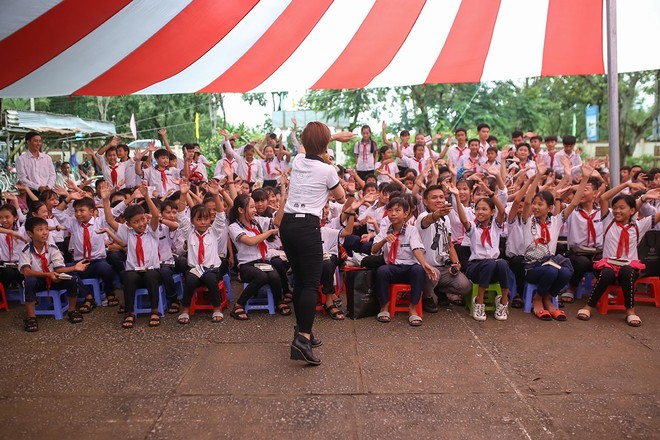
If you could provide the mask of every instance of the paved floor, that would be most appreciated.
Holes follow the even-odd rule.
[[[315,331],[325,344],[318,350],[324,365],[313,368],[288,360],[293,318],[254,313],[248,322],[227,321],[213,325],[208,314],[196,314],[188,326],[180,326],[169,315],[158,329],[149,328],[145,317],[139,318],[134,330],[121,330],[115,308],[95,309],[80,326],[47,318],[41,319],[39,333],[27,334],[22,329],[23,310],[16,304],[9,313],[1,311],[0,410],[3,419],[0,438],[144,439],[185,438],[324,438],[383,439],[389,438],[542,439],[589,438],[597,439],[660,438],[660,310],[646,304],[638,307],[644,326],[636,330],[625,325],[622,312],[594,316],[588,324],[574,318],[578,305],[568,306],[569,322],[541,322],[515,309],[507,322],[476,323],[458,308],[442,309],[437,315],[426,315],[422,328],[410,328],[402,315],[389,324],[379,324],[373,318],[335,322],[319,314]]]

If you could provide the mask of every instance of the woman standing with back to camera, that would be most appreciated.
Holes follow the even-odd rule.
[[[347,141],[353,137],[353,133],[339,133],[332,136],[328,127],[320,122],[309,122],[301,134],[302,148],[292,162],[288,198],[286,199],[280,226],[280,234],[284,250],[290,262],[295,280],[293,301],[297,324],[295,328],[293,341],[291,345],[291,359],[304,361],[312,365],[319,365],[322,361],[314,355],[312,348],[320,346],[321,341],[313,337],[312,331],[323,261],[323,252],[320,229],[320,220],[324,206],[331,193],[338,203],[344,203],[345,195],[335,168],[324,161],[321,157],[327,150],[328,143],[332,140]],[[282,197],[287,197],[286,189],[283,184]],[[275,220],[276,225],[280,219]]]

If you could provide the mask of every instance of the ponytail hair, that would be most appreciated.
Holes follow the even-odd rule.
[[[251,196],[247,194],[240,194],[235,198],[234,203],[232,207],[229,212],[228,219],[229,217],[229,223],[235,223],[239,217],[239,213],[238,209],[241,208],[245,210],[247,207],[251,198]]]
[[[365,130],[363,129],[368,129],[370,134],[369,138],[370,146],[370,153],[374,153],[376,151],[377,147],[377,145],[373,140],[371,136],[372,132],[370,126],[365,124],[365,125],[362,126],[360,131]]]

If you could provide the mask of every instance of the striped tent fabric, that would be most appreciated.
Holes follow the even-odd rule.
[[[1,0],[0,5],[0,97],[34,97],[38,96],[156,94],[203,92],[257,92],[293,90],[355,88],[440,83],[474,82],[544,76],[606,73],[606,21],[604,0],[183,0]],[[619,0],[617,6],[618,63],[620,73],[660,68],[656,26],[660,21],[660,0]]]

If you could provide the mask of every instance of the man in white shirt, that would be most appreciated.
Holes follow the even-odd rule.
[[[56,175],[54,165],[51,157],[44,153],[40,152],[42,144],[42,139],[39,133],[32,131],[25,134],[25,141],[28,147],[28,151],[20,155],[15,162],[19,181],[25,184],[35,192],[40,192],[52,188],[55,183]]]
[[[567,158],[571,164],[572,173],[574,174],[582,165],[582,161],[579,155],[574,150],[576,140],[575,136],[568,135],[562,137],[563,150],[556,153],[554,158],[553,169],[558,176],[563,174],[562,158]]]

